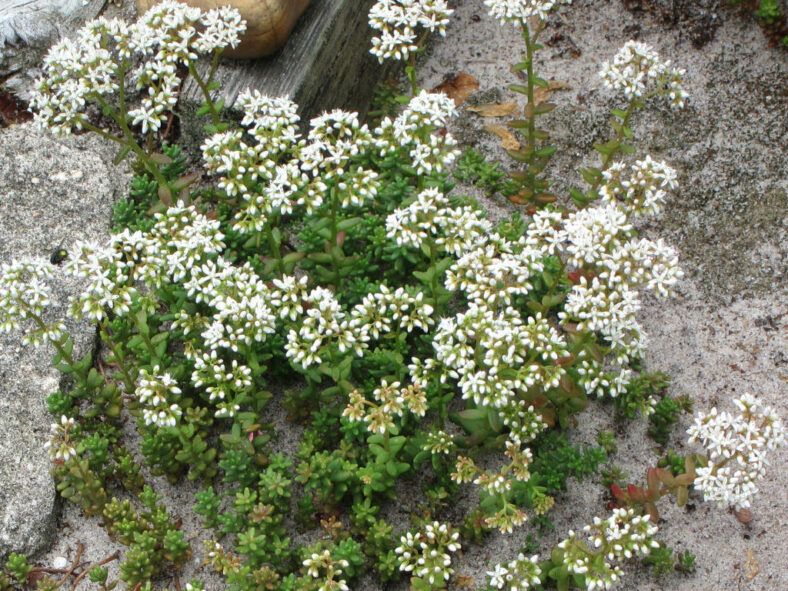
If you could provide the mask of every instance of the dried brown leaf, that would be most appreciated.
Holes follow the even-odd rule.
[[[474,92],[478,89],[479,85],[478,81],[472,75],[462,72],[455,75],[450,75],[444,78],[443,82],[433,89],[433,92],[442,92],[454,100],[455,105],[459,106]]]
[[[569,89],[572,88],[568,84],[554,80],[549,80],[547,88],[541,87],[534,88],[534,101],[535,105],[545,102],[550,93],[559,90]]]
[[[499,104],[493,103],[483,104],[473,107],[467,107],[467,110],[478,114],[483,117],[502,117],[518,113],[519,109],[516,103],[512,102]]]
[[[516,138],[507,128],[502,125],[494,124],[489,124],[484,126],[485,130],[498,136],[501,140],[501,144],[504,149],[511,150],[517,150],[520,148],[520,144]]]
[[[33,120],[33,115],[29,110],[25,109],[21,102],[9,92],[4,91],[0,91],[0,126],[8,126],[26,121]]]
[[[748,580],[752,580],[759,572],[759,567],[758,563],[755,559],[753,549],[748,549],[747,554],[745,565],[746,571],[745,575]]]

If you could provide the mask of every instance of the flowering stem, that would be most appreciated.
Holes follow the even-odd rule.
[[[125,363],[126,357],[119,343],[117,343],[109,337],[109,328],[107,320],[105,318],[100,325],[100,335],[103,341],[109,348],[113,355],[113,359],[117,366],[127,393],[132,393],[135,389],[135,378],[132,377],[129,369]]]
[[[540,21],[532,36],[527,21],[521,20],[522,34],[525,43],[526,51],[527,95],[529,108],[534,109],[534,75],[533,60],[536,49],[536,41],[543,27],[543,21]],[[531,195],[534,195],[536,190],[536,180],[532,170],[535,158],[535,144],[536,140],[535,113],[528,117],[527,135],[528,169],[527,173],[528,187]]]
[[[281,255],[280,244],[275,238],[271,224],[266,224],[266,231],[270,249],[277,263],[277,268],[281,277],[285,272],[283,260]]]
[[[339,194],[337,190],[336,185],[332,185],[330,190],[331,200],[331,236],[329,246],[329,253],[331,257],[332,265],[335,275],[335,285],[336,293],[339,293],[341,285],[340,264],[340,259],[337,255],[337,248],[341,253],[341,247],[338,243],[338,235],[337,218],[339,206]]]
[[[430,279],[430,287],[433,299],[433,308],[436,314],[439,312],[438,283],[438,273],[436,263],[436,259],[437,249],[433,239],[430,236],[429,240],[430,262],[430,266],[432,270],[432,275]]]
[[[629,120],[639,101],[634,96],[631,100],[619,127],[614,140],[616,147],[607,154],[603,156],[600,172],[604,172],[613,164],[615,156],[619,149],[620,144],[624,138],[624,131],[628,126]],[[602,182],[604,177],[600,174],[591,187],[589,193],[595,194]]]
[[[83,119],[82,126],[90,131],[92,131],[105,138],[120,144],[128,148],[135,153],[147,171],[151,173],[154,178],[160,186],[167,187],[168,183],[166,179],[157,166],[133,138],[133,135],[126,124],[125,119],[120,117],[108,107],[110,110],[110,116],[117,122],[124,134],[124,138],[120,138],[111,134]],[[102,100],[102,105],[107,105]]]
[[[201,90],[207,106],[212,118],[214,125],[219,126],[221,121],[217,107],[211,97],[209,87],[218,64],[219,52],[215,52],[207,81],[201,78],[194,65],[194,63],[190,63],[188,67],[189,73],[197,83]]]
[[[74,363],[73,359],[69,353],[65,350],[60,342],[50,340],[50,341],[58,353],[73,370]],[[46,326],[38,315],[33,314],[28,308],[28,317],[34,321],[42,331],[46,331]],[[61,338],[62,343],[66,341],[68,336],[64,334]]]
[[[416,54],[421,51],[423,43],[425,42],[429,34],[429,30],[425,28],[416,44],[417,48],[415,51],[411,52],[408,58],[408,65],[405,70],[411,87],[411,96],[414,97],[418,94],[419,89],[417,84],[416,65]]]

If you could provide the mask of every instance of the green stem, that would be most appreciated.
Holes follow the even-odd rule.
[[[432,238],[430,236],[429,240],[430,262],[430,266],[433,272],[431,277],[430,288],[432,292],[433,302],[433,309],[435,314],[438,314],[439,310],[438,287],[438,273],[436,264],[437,252],[437,248]]]
[[[62,344],[54,341],[50,341],[58,353],[66,362],[73,369],[74,363],[72,356],[63,348]],[[27,314],[42,331],[45,330],[46,326],[39,315],[33,314],[29,307],[25,306],[22,302],[19,302],[20,307],[26,308]],[[67,335],[61,340],[65,343],[68,337]]]
[[[533,110],[534,106],[534,72],[533,63],[535,39],[531,40],[531,35],[528,24],[521,20],[522,36],[525,42],[526,50],[527,96],[529,108]],[[532,171],[535,157],[535,144],[536,140],[535,127],[535,113],[531,112],[531,116],[528,119],[527,135],[528,165],[528,169],[526,177],[531,196],[535,195],[536,184],[536,180]]]
[[[125,116],[121,116],[104,101],[98,96],[97,101],[103,106],[120,127],[123,134],[123,139],[111,134],[84,120],[81,122],[84,128],[94,132],[107,139],[117,142],[133,151],[145,168],[154,178],[160,186],[168,187],[168,183],[166,179],[159,169],[158,165],[152,160],[146,152],[136,141],[126,122]]]
[[[338,242],[338,235],[337,218],[339,210],[339,193],[335,184],[330,188],[331,202],[331,238],[329,244],[329,253],[331,257],[332,265],[335,275],[335,293],[339,293],[341,288],[342,279],[340,274],[341,266],[341,260],[336,256],[334,246],[339,247]]]
[[[622,120],[621,126],[616,133],[615,140],[618,145],[624,138],[624,134],[623,130],[628,126],[630,118],[639,102],[637,98],[633,97]],[[600,172],[604,172],[606,170],[613,164],[615,156],[619,150],[617,146],[615,149],[603,157],[602,163],[600,168]],[[590,188],[589,193],[595,194],[604,178],[600,175]]]
[[[277,263],[277,268],[281,277],[285,272],[283,260],[281,252],[280,244],[274,239],[272,226],[271,222],[270,224],[266,224],[266,232],[270,249]],[[259,234],[256,238],[256,243],[259,239]],[[259,246],[258,242],[257,246]]]
[[[219,52],[214,55],[207,81],[203,80],[198,73],[194,63],[190,63],[188,67],[189,73],[197,83],[201,90],[207,106],[208,106],[214,125],[221,125],[221,120],[216,105],[210,95],[209,86],[215,73],[218,64]]]
[[[124,362],[125,356],[120,344],[116,343],[113,339],[109,338],[109,328],[106,319],[102,321],[100,328],[100,333],[104,342],[113,354],[114,361],[117,365],[120,374],[127,393],[132,393],[135,389],[135,380],[126,366]]]
[[[416,55],[422,50],[422,46],[429,34],[429,30],[424,30],[416,44],[417,48],[416,50],[410,53],[408,60],[408,66],[406,69],[406,75],[409,81],[411,88],[411,96],[414,97],[418,94],[418,90],[416,70]]]

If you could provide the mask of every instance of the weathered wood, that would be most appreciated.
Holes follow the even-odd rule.
[[[323,110],[339,108],[365,111],[371,98],[375,85],[384,73],[383,69],[369,52],[372,31],[369,27],[367,13],[374,0],[312,0],[284,47],[279,52],[268,58],[244,61],[224,61],[219,67],[216,78],[221,84],[216,96],[223,98],[232,115],[237,96],[248,87],[270,96],[287,96],[300,105],[302,117],[311,117]],[[180,106],[188,116],[203,102],[202,93],[194,80],[189,79],[185,82]],[[201,138],[200,129],[206,119],[186,116],[184,132],[194,140]]]

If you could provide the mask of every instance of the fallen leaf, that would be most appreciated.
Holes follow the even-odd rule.
[[[478,114],[483,117],[501,117],[517,113],[519,109],[516,103],[512,102],[497,104],[492,103],[479,105],[475,107],[467,107],[467,110]]]
[[[462,104],[479,86],[478,82],[472,75],[462,72],[453,76],[449,74],[440,85],[434,88],[432,92],[442,92],[454,100],[456,106]]]
[[[568,84],[554,80],[549,80],[547,88],[541,87],[534,88],[534,101],[535,105],[543,103],[551,92],[571,88]]]
[[[0,94],[0,123],[4,126],[8,126],[33,119],[32,113],[23,107],[21,103],[10,92],[2,91]]]
[[[484,126],[485,130],[498,136],[501,140],[501,144],[504,149],[511,150],[517,150],[520,148],[520,144],[513,134],[504,126],[496,124],[489,124]]]
[[[759,565],[755,559],[753,549],[748,549],[747,554],[745,566],[746,566],[746,573],[745,575],[748,580],[752,580],[759,572]]]

